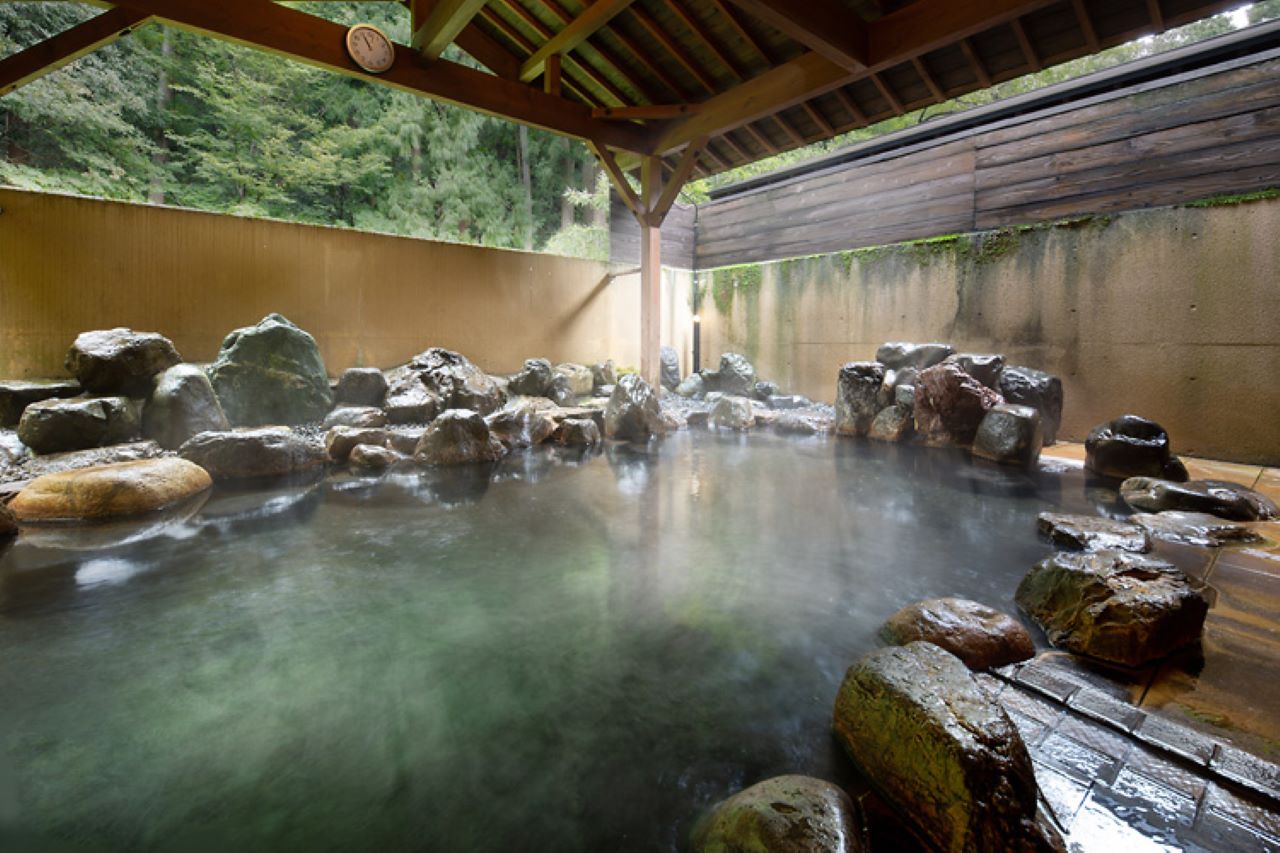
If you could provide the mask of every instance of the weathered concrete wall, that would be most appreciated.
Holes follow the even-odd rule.
[[[1169,428],[1178,453],[1271,464],[1280,460],[1280,199],[1238,204],[1160,209],[1034,229],[991,232],[804,259],[698,272],[705,364],[724,351],[742,351],[754,361],[760,373],[788,389],[832,401],[838,367],[846,361],[872,358],[878,343],[888,340],[945,340],[964,350],[1005,352],[1011,360],[1060,374],[1066,389],[1063,437],[1080,440],[1097,423],[1128,411],[1153,418]]]
[[[606,265],[590,261],[378,235],[344,230],[13,190],[0,192],[0,377],[60,376],[67,348],[79,331],[122,325],[169,335],[188,361],[211,361],[228,330],[256,322],[269,312],[280,312],[316,336],[331,374],[353,365],[393,366],[433,344],[459,350],[493,373],[515,371],[528,356],[587,362],[612,357],[621,364],[639,365],[639,277],[609,279]],[[686,340],[691,276],[666,275],[665,304],[687,307],[667,313],[664,340]]]

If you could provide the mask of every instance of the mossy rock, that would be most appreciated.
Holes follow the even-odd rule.
[[[235,330],[225,339],[216,360],[209,370],[209,377],[228,420],[235,426],[291,425],[320,421],[333,406],[333,397],[324,363],[314,338],[279,314],[270,314],[255,326]]]

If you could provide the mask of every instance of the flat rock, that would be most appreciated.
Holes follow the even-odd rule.
[[[842,366],[838,376],[836,400],[836,431],[843,435],[866,436],[881,407],[879,397],[885,374],[885,366],[876,362],[851,362]]]
[[[336,403],[343,406],[362,407],[380,407],[384,404],[388,386],[385,374],[377,368],[369,367],[358,367],[345,370],[339,378],[334,395]]]
[[[621,377],[616,384],[605,411],[605,437],[638,441],[645,441],[651,436],[663,434],[664,430],[659,399],[651,386],[636,374],[628,374]]]
[[[138,515],[162,509],[192,497],[210,488],[213,480],[203,468],[185,460],[170,457],[99,466],[38,477],[25,487],[11,502],[10,507],[17,518],[24,522],[91,520]]]
[[[414,452],[415,461],[425,465],[448,466],[493,462],[502,458],[507,452],[501,441],[491,434],[484,418],[477,412],[467,409],[452,409],[441,413],[426,429]]]
[[[167,453],[155,441],[141,441],[96,448],[30,457],[22,463],[21,470],[28,478],[104,465],[163,457]]]
[[[157,333],[136,331],[124,327],[82,333],[75,340],[66,357],[65,367],[89,393],[103,395],[117,395],[144,398],[152,391],[152,380],[155,375],[179,363],[181,358],[170,340]]]
[[[1008,403],[1030,406],[1040,412],[1044,445],[1053,445],[1056,441],[1061,422],[1064,398],[1062,382],[1059,377],[1032,368],[1021,366],[1007,366],[1000,374],[998,390]]]
[[[154,389],[143,411],[142,428],[143,435],[168,449],[176,449],[199,432],[229,429],[229,423],[205,372],[195,365],[179,364],[162,371],[156,378]]]
[[[1030,659],[1035,652],[1031,637],[1025,626],[1015,618],[980,603],[960,598],[940,598],[913,603],[894,614],[882,627],[881,635],[889,644],[902,645],[917,641],[932,643],[959,657],[971,670],[985,670]]]
[[[588,447],[598,445],[602,439],[601,432],[595,420],[587,418],[569,418],[560,422],[552,436],[552,440],[558,445],[572,447]]]
[[[900,442],[908,440],[914,435],[914,424],[913,413],[910,408],[894,404],[883,409],[877,415],[872,422],[867,436],[874,440],[886,442]]]
[[[829,416],[799,411],[787,411],[781,413],[775,420],[772,426],[775,432],[786,435],[817,435],[831,432],[834,428],[834,419]]]
[[[1029,467],[1035,464],[1039,457],[1043,444],[1040,413],[1032,407],[1002,403],[990,408],[982,420],[975,435],[972,452],[975,456],[1004,464]]]
[[[787,411],[805,408],[812,406],[813,402],[807,398],[799,395],[787,395],[775,394],[766,398],[764,401],[769,408],[780,411]]]
[[[732,853],[736,851],[756,853],[853,853],[862,849],[852,801],[842,789],[822,780],[800,776],[784,776],[766,780],[737,793],[718,804],[696,825],[692,837],[692,850],[696,853]]]
[[[270,314],[257,324],[233,331],[224,340],[216,360],[209,368],[209,377],[228,420],[235,426],[292,425],[320,421],[333,406],[333,396],[324,364],[315,338],[279,314]]]
[[[1133,553],[1148,553],[1152,548],[1151,538],[1143,528],[1132,523],[1095,516],[1049,513],[1038,515],[1038,529],[1057,545],[1076,550],[1115,550]]]
[[[750,400],[743,397],[726,395],[717,400],[710,410],[708,423],[712,428],[740,431],[748,431],[756,425],[756,414]]]
[[[394,450],[385,446],[369,444],[359,444],[352,449],[348,457],[349,464],[354,468],[373,471],[381,471],[405,460],[405,456]]]
[[[5,380],[0,382],[0,427],[13,427],[19,423],[23,411],[29,404],[48,399],[74,397],[80,395],[84,388],[76,381],[59,380],[39,381]]]
[[[205,432],[193,437],[180,448],[179,455],[205,468],[215,481],[280,477],[322,468],[327,460],[325,452],[319,447],[306,441],[285,427],[264,427]]]
[[[139,437],[141,425],[138,404],[126,397],[48,399],[27,406],[19,423],[18,434],[23,443],[37,453],[45,454],[99,447],[131,441]]]
[[[913,822],[920,833],[939,849],[952,852],[1061,850],[1061,840],[1036,822],[1038,790],[1032,763],[1021,737],[1004,710],[992,701],[960,659],[932,643],[916,642],[872,651],[849,669],[836,697],[833,731],[851,758],[902,815]]]
[[[999,394],[979,382],[954,363],[942,363],[921,371],[917,380],[914,402],[915,431],[931,446],[955,445],[967,446],[971,445],[987,412],[1004,401]]]
[[[1134,415],[1123,415],[1113,420],[1095,427],[1086,438],[1086,469],[1104,477],[1122,480],[1137,476],[1156,477],[1182,482],[1187,479],[1185,467],[1171,454],[1170,439],[1163,427],[1153,421]]]
[[[387,425],[390,417],[380,408],[369,406],[341,406],[328,413],[323,421],[322,428],[327,430],[336,426],[343,426],[359,428],[379,428]]]
[[[878,347],[875,360],[891,369],[914,368],[918,370],[930,367],[940,363],[955,353],[954,349],[947,344],[935,343],[888,342]]]
[[[360,445],[373,446],[388,446],[391,439],[390,432],[381,428],[363,428],[338,425],[328,430],[325,436],[325,450],[334,462],[342,463],[347,461],[354,448]]]
[[[1129,519],[1156,539],[1203,547],[1218,547],[1229,544],[1242,544],[1262,541],[1263,537],[1245,524],[1226,520],[1205,513],[1177,511],[1163,511],[1155,514],[1142,513],[1136,514]]]
[[[1022,580],[1015,597],[1019,605],[1042,626],[1050,643],[1071,652],[1134,668],[1163,657],[1199,640],[1209,603],[1181,570],[1163,560],[1117,551],[1089,552],[1058,552],[1037,564]]]
[[[1152,512],[1171,510],[1204,513],[1226,519],[1240,521],[1261,521],[1272,520],[1278,517],[1276,504],[1264,495],[1237,483],[1215,480],[1203,480],[1181,483],[1149,477],[1132,477],[1124,481],[1120,488],[1120,495],[1129,506],[1137,510]]]

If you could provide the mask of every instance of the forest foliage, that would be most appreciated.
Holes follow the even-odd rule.
[[[607,255],[607,184],[585,147],[578,142],[226,43],[154,25],[0,99],[0,184],[305,222],[338,225],[418,237],[601,258]],[[689,198],[705,197],[705,191],[951,112],[987,103],[1227,31],[1243,21],[1221,15],[1157,37],[1145,39],[769,159],[691,184]],[[67,2],[1,2],[0,55],[7,55],[99,13],[95,8]],[[409,14],[399,3],[305,3],[305,10],[343,24],[369,21],[402,43],[409,39]],[[1280,0],[1268,0],[1247,10],[1251,23],[1280,16]],[[474,64],[466,55],[450,47],[449,59]]]

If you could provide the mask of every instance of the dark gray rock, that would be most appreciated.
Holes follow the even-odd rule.
[[[367,406],[342,406],[331,411],[323,421],[322,428],[326,430],[336,426],[344,426],[362,428],[378,428],[386,425],[389,419],[384,409]]]
[[[690,399],[695,399],[703,396],[705,392],[704,381],[702,375],[697,373],[693,373],[688,376],[674,389],[674,393],[679,396]]]
[[[437,466],[449,466],[496,462],[506,454],[506,449],[500,441],[492,435],[483,417],[477,412],[467,409],[451,409],[442,413],[428,426],[414,452],[414,460],[422,464]]]
[[[536,446],[551,438],[558,424],[555,416],[558,410],[554,403],[543,397],[517,397],[509,400],[503,408],[485,418],[491,434],[509,448]]]
[[[53,398],[28,405],[24,411],[17,430],[19,439],[35,453],[45,454],[85,449],[129,442],[139,438],[141,425],[138,404],[126,397],[100,397],[96,398]]]
[[[1124,415],[1092,429],[1086,440],[1086,469],[1102,476],[1121,480],[1139,476],[1162,478],[1179,482],[1187,480],[1185,468],[1171,455],[1170,442],[1167,432],[1157,423],[1134,415]]]
[[[536,397],[545,396],[551,383],[554,374],[552,366],[548,360],[539,358],[525,360],[523,369],[509,380],[508,390],[510,394]]]
[[[605,411],[605,435],[609,438],[643,441],[654,435],[662,435],[663,427],[659,398],[652,388],[636,374],[626,374],[619,379],[610,398]]]
[[[917,379],[913,411],[916,431],[926,443],[934,446],[955,445],[966,446],[971,445],[987,412],[1004,401],[999,394],[983,385],[954,363],[943,363],[921,370]]]
[[[229,429],[229,424],[206,373],[194,365],[180,364],[169,368],[158,375],[153,392],[143,411],[142,431],[145,437],[154,440],[167,449],[176,449],[193,436],[204,431]]]
[[[781,411],[785,411],[806,408],[812,405],[812,401],[805,397],[797,395],[780,395],[776,394],[768,397],[765,401],[769,408]]]
[[[836,399],[836,429],[839,434],[861,436],[867,435],[876,416],[879,412],[879,394],[886,370],[882,364],[875,362],[853,362],[844,365],[839,372]]]
[[[1061,422],[1063,407],[1063,388],[1061,380],[1056,376],[1031,368],[1019,366],[1008,366],[1001,372],[998,390],[1008,403],[1031,406],[1040,412],[1044,445],[1052,445],[1056,441]]]
[[[708,423],[712,428],[740,431],[750,430],[755,424],[756,416],[750,400],[743,397],[726,395],[717,400],[711,408]]]
[[[324,441],[326,451],[330,459],[338,463],[346,462],[354,448],[361,445],[387,446],[390,441],[390,432],[381,428],[365,428],[339,425],[333,427],[326,432]]]
[[[873,651],[849,669],[840,688],[834,709],[834,731],[847,753],[891,803],[939,850],[969,853],[984,851],[1032,851],[1061,849],[1061,840],[1036,820],[1038,791],[1032,762],[1018,731],[1002,708],[992,701],[960,659],[932,643],[915,642]]]
[[[588,447],[597,445],[602,441],[600,429],[594,420],[586,418],[571,418],[561,421],[553,435],[553,441],[559,445],[571,447]]]
[[[1147,477],[1131,477],[1121,484],[1120,495],[1129,506],[1137,510],[1154,513],[1170,510],[1203,513],[1234,521],[1263,521],[1272,520],[1280,516],[1275,503],[1265,496],[1240,484],[1216,480],[1191,481],[1180,483]]]
[[[887,342],[879,347],[876,354],[876,361],[891,369],[912,368],[923,369],[940,363],[956,351],[947,344],[935,343]]]
[[[989,388],[998,391],[1002,374],[1005,368],[1005,356],[998,354],[960,353],[949,357],[949,361],[954,361],[967,373]]]
[[[361,444],[353,447],[347,459],[352,468],[370,471],[383,471],[403,461],[407,458],[395,450],[384,446],[368,444]]]
[[[1019,605],[1042,626],[1051,644],[1072,652],[1127,666],[1142,666],[1199,640],[1209,604],[1201,592],[1193,587],[1185,574],[1170,563],[1148,557],[1116,551],[1058,552],[1037,564],[1022,581],[1015,596]]]
[[[725,353],[721,357],[716,376],[715,389],[729,395],[749,397],[754,394],[757,378],[755,369],[745,357],[736,353]]]
[[[1225,520],[1205,513],[1176,511],[1164,511],[1153,514],[1140,513],[1130,517],[1132,522],[1156,539],[1201,547],[1218,547],[1229,544],[1243,544],[1263,541],[1263,537],[1245,524]]]
[[[384,404],[388,386],[385,374],[377,368],[366,367],[362,368],[350,368],[344,371],[338,381],[334,396],[336,404],[354,407],[380,407]]]
[[[83,390],[78,382],[61,380],[47,381],[35,381],[5,380],[0,382],[0,427],[12,427],[17,425],[26,406],[46,399],[76,397]]]
[[[894,390],[894,404],[900,406],[904,407],[910,411],[914,412],[915,394],[915,384],[898,384]]]
[[[139,332],[125,328],[83,332],[76,339],[66,357],[66,368],[89,393],[104,395],[116,395],[144,398],[151,393],[153,376],[179,363],[181,358],[170,340],[157,333]]]
[[[678,352],[670,346],[662,346],[660,350],[660,380],[662,387],[673,390],[681,383],[681,373]]]
[[[430,348],[412,359],[408,368],[418,373],[426,387],[437,397],[442,408],[469,409],[484,415],[497,410],[504,404],[506,396],[496,382],[461,354],[442,348]]]
[[[1038,529],[1057,545],[1074,550],[1115,550],[1133,553],[1148,553],[1152,548],[1152,543],[1145,530],[1132,523],[1096,516],[1051,513],[1047,512],[1038,515]]]
[[[1029,631],[1017,619],[980,603],[960,598],[939,598],[913,603],[900,610],[887,620],[879,632],[885,641],[894,645],[904,645],[917,641],[932,643],[959,657],[971,670],[985,670],[1030,659],[1036,652]]]
[[[856,853],[863,849],[852,802],[847,794],[837,786],[821,780],[800,776],[783,776],[760,782],[720,802],[695,827],[692,837],[692,850],[696,853],[834,853]]]
[[[914,427],[912,410],[904,406],[892,405],[881,410],[874,419],[867,436],[874,440],[888,442],[902,442],[910,439],[914,433]]]
[[[980,424],[973,443],[972,452],[976,456],[1004,464],[1017,465],[1027,467],[1034,465],[1039,457],[1042,445],[1040,413],[1034,408],[1004,403],[994,406],[988,410]]]
[[[758,381],[755,386],[753,396],[756,400],[767,403],[771,399],[775,397],[780,393],[777,384],[769,381]]]
[[[190,439],[179,450],[180,456],[204,468],[215,481],[239,480],[286,476],[323,468],[327,459],[325,452],[318,446],[304,440],[286,427],[264,427],[205,432]]]
[[[573,391],[568,377],[558,373],[553,375],[544,396],[559,406],[571,406],[577,401],[577,396]]]
[[[428,423],[435,418],[441,407],[440,398],[425,385],[420,374],[406,368],[402,368],[391,372],[388,378],[389,385],[383,408],[389,421],[394,424]]]
[[[333,406],[333,398],[323,360],[314,338],[279,314],[271,314],[254,326],[238,329],[227,336],[215,361],[208,370],[211,382],[228,420],[235,426],[289,425],[320,421]]]
[[[598,391],[604,387],[614,386],[617,381],[614,362],[610,359],[603,362],[593,364],[590,368],[592,372],[594,389]]]

